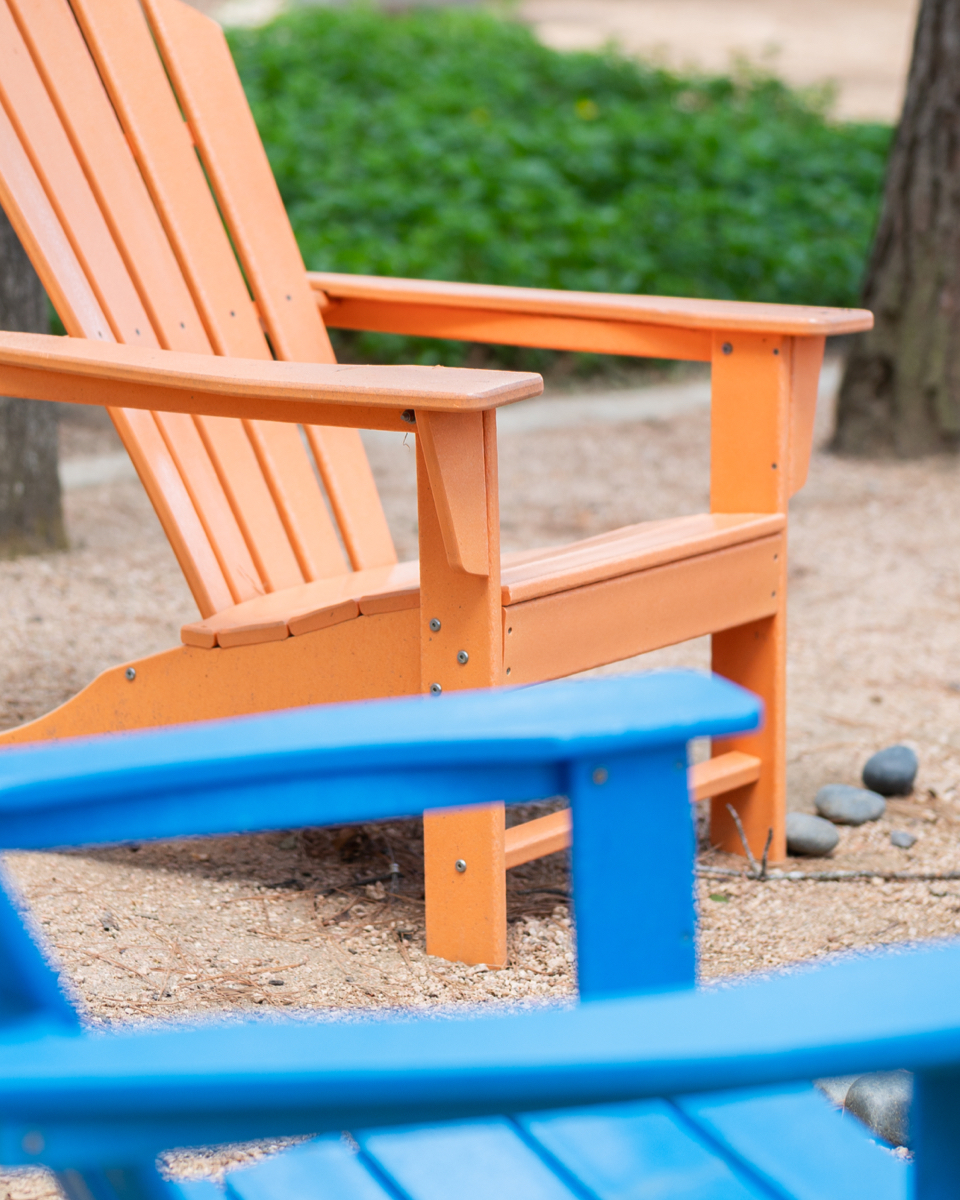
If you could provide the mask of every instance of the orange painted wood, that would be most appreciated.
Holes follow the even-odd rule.
[[[277,358],[305,362],[335,362],[333,351],[305,275],[303,262],[223,33],[217,24],[178,0],[149,0],[145,8],[159,47],[258,306]],[[299,441],[294,443],[289,432],[260,429],[250,423],[247,429],[306,579],[332,575],[343,569],[343,557],[321,494]],[[381,565],[396,559],[383,510],[358,432],[315,427],[309,440],[319,446],[318,464],[338,522],[342,510],[351,531],[344,543],[356,546],[355,567]]]
[[[502,679],[502,637],[500,621],[500,547],[495,412],[483,415],[483,455],[487,517],[487,574],[469,574],[450,564],[420,436],[417,440],[417,470],[421,592],[419,609],[421,690],[429,692],[437,685],[443,692],[498,685]],[[432,954],[470,963],[504,964],[506,960],[506,910],[503,850],[504,808],[499,805],[466,811],[424,813],[427,949]],[[467,862],[467,871],[460,873],[454,868],[458,857]],[[460,651],[466,652],[467,662],[457,661]]]
[[[308,581],[335,575],[345,570],[347,564],[299,431],[298,427],[272,422],[246,421],[243,426],[255,453],[303,578]],[[359,438],[359,431],[343,431],[354,440]]]
[[[298,635],[367,613],[392,611],[418,607],[418,564],[413,562],[343,574],[271,593],[220,611],[205,620],[185,625],[180,632],[184,644],[206,648],[243,644],[257,644],[259,630],[269,630],[267,641]]]
[[[426,810],[424,816],[425,886],[428,953],[451,960],[471,964],[484,963],[492,967],[505,967],[507,960],[506,929],[506,905],[503,804],[464,809]],[[457,869],[458,861],[466,865],[462,872]]]
[[[157,347],[159,343],[78,159],[4,0],[0,8],[0,75],[7,96],[19,105],[24,141],[32,147],[49,195],[54,198],[62,225],[68,231],[117,336],[121,341]],[[155,436],[139,448],[128,446],[143,477],[152,476],[147,490],[154,496],[172,486],[177,495],[158,507],[162,519],[170,520],[175,512],[190,523],[190,532],[166,529],[182,557],[190,543],[200,555],[187,572],[196,593],[198,583],[206,598],[198,601],[203,612],[211,594],[221,594],[224,579],[233,603],[263,590],[221,485],[189,419],[159,412],[156,416],[169,455],[163,452]],[[48,62],[62,89],[75,76],[88,83],[95,70],[71,15],[58,24],[57,9],[47,13],[53,28],[52,49],[64,51],[61,61]],[[83,99],[100,106],[99,118],[113,122],[115,134],[122,139],[102,86],[83,88]],[[198,520],[207,537],[219,568],[210,579],[200,582],[205,569],[215,567],[197,528]],[[114,173],[125,157],[133,165],[125,142],[121,144],[119,161],[99,164]],[[126,198],[146,200],[139,217],[152,207],[142,185]],[[181,474],[181,481],[173,482],[168,468],[171,455]],[[149,427],[127,421],[122,424],[128,436],[141,427],[149,434]],[[192,520],[182,494],[185,486],[196,510]],[[160,451],[161,460],[154,467],[151,451]],[[155,219],[160,239],[166,240]],[[200,349],[210,348],[203,338]],[[185,287],[182,292],[192,309]]]
[[[23,38],[5,2],[0,2],[0,97],[85,274],[92,287],[117,339],[145,346],[158,346],[156,337],[82,169],[77,160]]]
[[[299,706],[414,693],[418,679],[418,624],[416,612],[408,610],[362,618],[293,639],[212,651],[183,646],[109,669],[64,705],[33,722],[0,733],[1,745],[234,716]],[[131,665],[136,673],[131,682],[125,672]]]
[[[107,341],[113,340],[110,326],[95,294],[3,106],[0,101],[0,202],[26,252],[37,270],[46,291],[68,329],[76,336]]]
[[[503,605],[510,605],[606,579],[692,557],[777,533],[786,527],[786,518],[781,514],[734,513],[730,514],[701,514],[637,524],[563,546],[503,555],[501,571],[501,594]]]
[[[411,366],[389,367],[265,362],[151,350],[45,335],[0,332],[0,377],[3,386],[28,379],[38,399],[69,399],[74,391],[78,403],[95,403],[87,385],[100,389],[112,387],[112,397],[123,395],[130,407],[222,415],[232,412],[242,416],[303,423],[306,416],[320,412],[325,424],[341,420],[364,426],[351,412],[384,408],[384,424],[370,427],[409,430],[400,413],[410,408],[457,412],[480,411],[542,392],[542,378],[530,373]]]
[[[143,6],[167,70],[240,259],[276,356],[288,360],[333,363],[335,358],[305,275],[305,269],[269,164],[221,28],[216,22],[178,0],[144,0]]]
[[[197,352],[209,351],[210,344],[179,267],[111,103],[66,0],[7,0],[57,112],[150,318],[162,347]]]
[[[155,412],[153,416],[179,473],[182,486],[186,488],[229,588],[233,603],[238,603],[264,593],[266,587],[231,508],[220,479],[203,443],[195,421],[187,413]],[[149,470],[155,474],[155,468],[151,463]]]
[[[692,765],[689,770],[690,799],[696,803],[743,787],[756,782],[760,777],[763,767],[762,761],[754,755],[720,749],[716,756],[703,762]]]
[[[109,412],[163,526],[201,615],[206,616],[234,602],[234,597],[189,493],[152,413],[135,409],[109,408]]]
[[[307,424],[304,431],[318,467],[352,566],[356,570],[389,565],[396,562],[397,556],[367,456],[357,430]]]
[[[716,336],[712,376],[711,465],[711,506],[714,511],[729,511],[747,505],[751,511],[786,512],[790,485],[789,463],[792,391],[795,379],[791,338],[740,333]],[[723,746],[761,758],[764,768],[759,781],[741,788],[711,806],[711,840],[732,853],[742,853],[739,836],[726,808],[728,801],[738,810],[752,851],[761,855],[769,829],[774,830],[770,854],[774,862],[785,856],[786,674],[786,548],[784,544],[776,562],[776,607],[768,616],[714,635],[712,657],[714,670],[758,693],[765,703],[764,727],[755,734],[726,740]]]
[[[195,418],[201,437],[226,493],[266,590],[273,591],[303,583],[303,576],[245,430],[241,422],[231,419],[203,415]]]
[[[73,0],[72,6],[179,261],[213,347],[218,354],[267,359],[271,356],[253,305],[175,99],[140,6],[127,0]]]
[[[793,339],[789,443],[789,495],[795,495],[806,482],[812,450],[820,372],[822,367],[825,345],[825,338]]]
[[[49,343],[96,346],[98,338],[101,349],[114,338],[109,324],[36,174],[5,112],[0,106],[0,200],[68,330],[77,339],[85,338],[93,340],[43,339]],[[234,599],[196,510],[154,422],[149,413],[124,412],[118,404],[110,412],[169,537],[173,549],[202,615]],[[110,397],[99,388],[88,402],[110,405]],[[70,388],[58,388],[60,398],[68,401],[76,399]]]
[[[774,535],[706,554],[503,608],[505,681],[520,684],[557,678],[743,624],[778,610],[779,557],[783,558],[783,535]]]
[[[572,844],[572,822],[570,810],[566,809],[506,829],[504,837],[505,845],[505,868],[509,869],[567,848]]]
[[[768,332],[806,336],[833,335],[872,328],[873,316],[869,311],[742,302],[565,291],[316,272],[307,275],[312,286],[334,300],[342,298],[482,309],[486,310],[629,321],[693,329]]]
[[[505,868],[509,869],[569,847],[572,842],[572,823],[570,809],[565,809],[505,830]],[[758,758],[731,750],[707,761],[690,766],[688,774],[691,801],[702,801],[756,781],[760,775],[762,763]]]
[[[483,414],[479,413],[452,414],[423,412],[417,416],[417,439],[429,477],[431,491],[449,565],[472,575],[488,575],[490,559],[487,526],[487,505],[484,460]]]
[[[710,331],[692,330],[632,322],[485,310],[360,299],[341,299],[328,302],[322,309],[324,319],[330,327],[456,339],[474,342],[525,346],[566,351],[577,351],[665,358],[690,361],[710,361]]]

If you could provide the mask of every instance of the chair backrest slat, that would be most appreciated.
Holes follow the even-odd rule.
[[[42,79],[147,311],[163,348],[208,354],[212,349],[194,303],[113,108],[72,13],[65,0],[7,0]]]
[[[200,310],[215,350],[222,355],[269,358],[270,349],[194,148],[189,128],[183,119],[139,5],[109,0],[75,0],[74,8]],[[346,566],[318,483],[314,477],[296,431],[256,433],[251,422],[244,423],[245,446],[235,427],[225,421],[197,420],[200,429],[268,592],[318,576],[342,572]],[[325,333],[319,350],[325,359],[331,355]]]
[[[296,361],[334,361],[332,349],[307,280],[301,256],[224,35],[216,23],[178,0],[144,0],[144,7],[180,105],[190,125],[197,148],[278,358]],[[392,564],[397,558],[380,500],[358,430],[311,427],[308,437],[354,569]],[[278,470],[273,474],[260,456],[273,491],[288,477],[289,459],[276,448]],[[288,529],[298,528],[305,542],[314,522],[296,519],[303,502],[289,508]],[[310,493],[311,506],[321,498]]]
[[[115,342],[111,327],[68,237],[8,115],[9,96],[0,89],[0,201],[70,335]],[[159,516],[201,612],[209,616],[232,604],[232,595],[191,498],[151,413],[114,409],[109,411]],[[2,0],[0,10],[8,14]]]
[[[18,126],[46,195],[76,255],[89,287],[94,290],[115,340],[154,347],[160,344],[95,197],[27,46],[5,0],[0,0],[0,89],[6,109]],[[145,480],[151,498],[172,487],[168,502],[158,509],[169,535],[179,543],[181,554],[193,545],[198,557],[187,573],[201,610],[215,601],[219,608],[261,594],[264,589],[217,475],[189,419],[167,419],[170,414],[155,414],[162,440],[139,418],[123,420],[121,434],[141,475],[158,473],[168,484]],[[115,148],[114,166],[131,155],[123,138]],[[191,526],[176,533],[168,527],[175,512]],[[133,448],[128,437],[147,435],[147,443]],[[67,317],[68,332],[89,336],[88,327],[70,328]],[[92,73],[96,71],[88,55],[79,64]],[[101,88],[101,104],[110,106]],[[184,463],[190,463],[189,476],[183,470]],[[79,30],[72,26],[82,49]]]

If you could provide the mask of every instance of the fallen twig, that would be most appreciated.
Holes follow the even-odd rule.
[[[734,823],[747,858],[753,871],[755,876],[761,877],[761,869],[754,856],[749,846],[739,815],[733,806],[727,802],[726,807]]]
[[[735,878],[762,881],[826,881],[833,882],[875,879],[891,882],[926,882],[955,880],[960,881],[960,871],[940,872],[887,872],[862,870],[809,872],[795,871],[770,871],[763,877],[735,869],[704,866],[697,866],[697,874],[705,876]]]

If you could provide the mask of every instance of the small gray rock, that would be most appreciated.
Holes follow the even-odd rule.
[[[913,1076],[907,1070],[862,1075],[850,1086],[845,1098],[845,1108],[859,1118],[876,1134],[891,1145],[909,1147],[909,1119],[913,1090]]]
[[[851,1076],[831,1077],[814,1080],[815,1085],[837,1108],[842,1109],[845,1105],[847,1093],[852,1085],[860,1076],[850,1075]]]
[[[906,850],[912,848],[917,841],[917,836],[905,831],[898,830],[891,832],[890,842],[896,847]]]
[[[843,784],[829,784],[820,789],[815,798],[815,805],[819,814],[835,824],[858,825],[877,819],[884,814],[886,806],[884,798],[877,793]]]
[[[878,752],[869,758],[863,769],[862,778],[865,787],[884,796],[909,795],[912,791],[918,768],[918,759],[913,750],[903,745],[894,745]]]
[[[794,811],[786,814],[786,833],[788,854],[796,855],[823,857],[831,853],[839,841],[839,834],[830,822],[812,814]]]

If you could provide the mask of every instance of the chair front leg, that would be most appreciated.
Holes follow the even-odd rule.
[[[420,573],[421,691],[434,694],[439,705],[450,691],[501,685],[503,668],[496,427],[495,410],[480,414],[417,414],[417,461]],[[437,810],[424,815],[424,836],[427,952],[450,960],[501,967],[506,963],[506,912],[503,804],[464,810]]]
[[[721,513],[786,513],[790,494],[791,411],[798,399],[806,399],[808,356],[797,352],[797,339],[775,335],[733,333],[715,335],[712,365],[711,469],[711,511]],[[765,708],[764,727],[757,733],[724,741],[713,748],[715,755],[734,749],[762,758],[759,780],[713,800],[711,812],[711,841],[726,851],[743,854],[740,836],[726,806],[731,804],[739,814],[752,853],[759,859],[771,830],[770,861],[780,861],[786,854],[785,712],[786,690],[786,539],[779,555],[775,615],[713,635],[712,669],[762,696]]]

